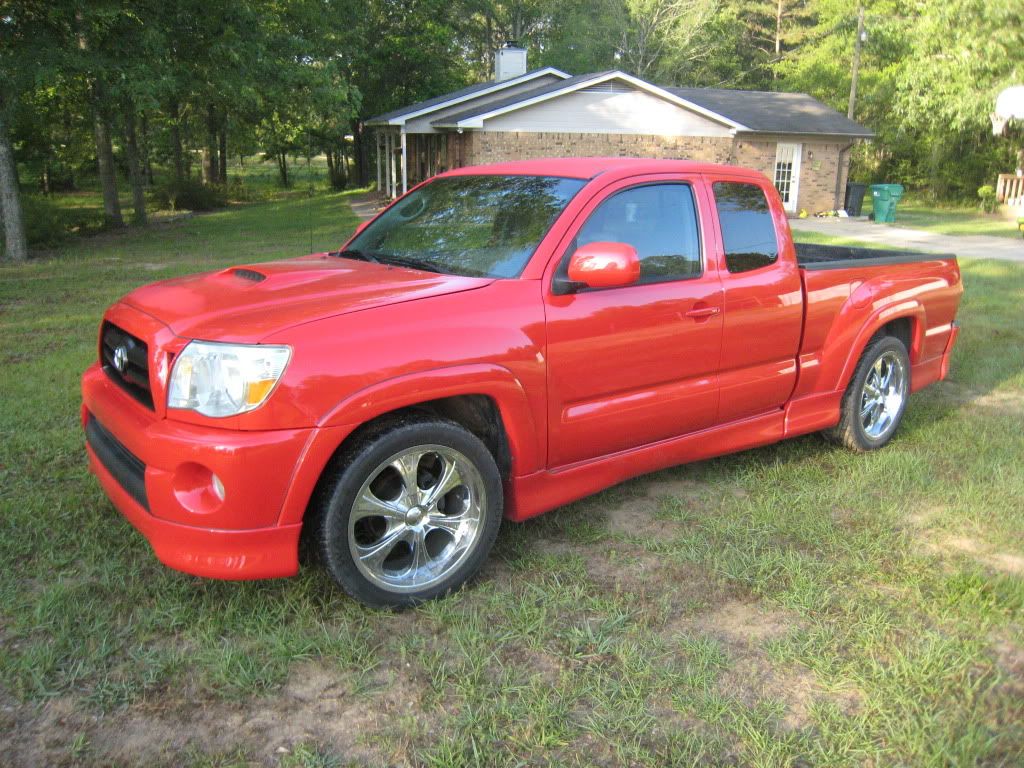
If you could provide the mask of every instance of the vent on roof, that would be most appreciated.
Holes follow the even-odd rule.
[[[233,270],[233,274],[237,277],[254,282],[261,282],[266,279],[266,275],[254,270],[242,268]]]
[[[584,93],[626,93],[630,92],[634,89],[629,85],[616,80],[611,80],[605,82],[590,86],[580,89]]]

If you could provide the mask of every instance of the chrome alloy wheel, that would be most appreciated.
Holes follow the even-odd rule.
[[[350,552],[359,571],[375,585],[392,592],[418,591],[440,582],[463,562],[477,543],[487,502],[483,478],[473,463],[459,451],[440,445],[421,445],[406,449],[390,457],[373,470],[357,495],[349,516],[348,537]]]
[[[879,440],[895,425],[904,406],[907,395],[907,377],[903,362],[895,352],[887,351],[876,360],[866,376],[861,397],[860,419],[865,433],[872,440]]]

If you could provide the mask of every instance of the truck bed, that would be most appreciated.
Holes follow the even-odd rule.
[[[797,260],[800,267],[807,270],[845,269],[853,267],[890,265],[955,258],[954,254],[940,254],[832,245],[801,243],[795,243]]]

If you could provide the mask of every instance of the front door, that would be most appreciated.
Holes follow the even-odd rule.
[[[797,209],[798,194],[802,145],[798,143],[778,143],[776,156],[774,176],[774,184],[782,199],[785,210],[789,213],[795,213]]]
[[[718,402],[718,370],[722,331],[722,287],[716,264],[707,265],[699,224],[698,207],[708,205],[685,177],[661,175],[616,183],[590,203],[564,241],[557,270],[564,271],[572,251],[585,243],[599,241],[627,243],[635,247],[641,260],[640,282],[621,288],[589,289],[566,295],[553,294],[550,274],[545,278],[549,397],[549,466],[554,468],[640,446],[709,427],[715,422]]]

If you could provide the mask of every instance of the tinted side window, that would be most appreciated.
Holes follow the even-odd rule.
[[[636,248],[641,264],[641,283],[661,282],[695,277],[701,274],[700,249],[695,204],[691,188],[685,184],[656,184],[636,187],[617,193],[603,202],[590,216],[577,235],[575,247],[598,241],[626,243]]]
[[[732,182],[716,182],[713,187],[722,234],[728,272],[735,273],[749,271],[769,265],[776,261],[778,254],[775,225],[763,190],[756,185]]]

